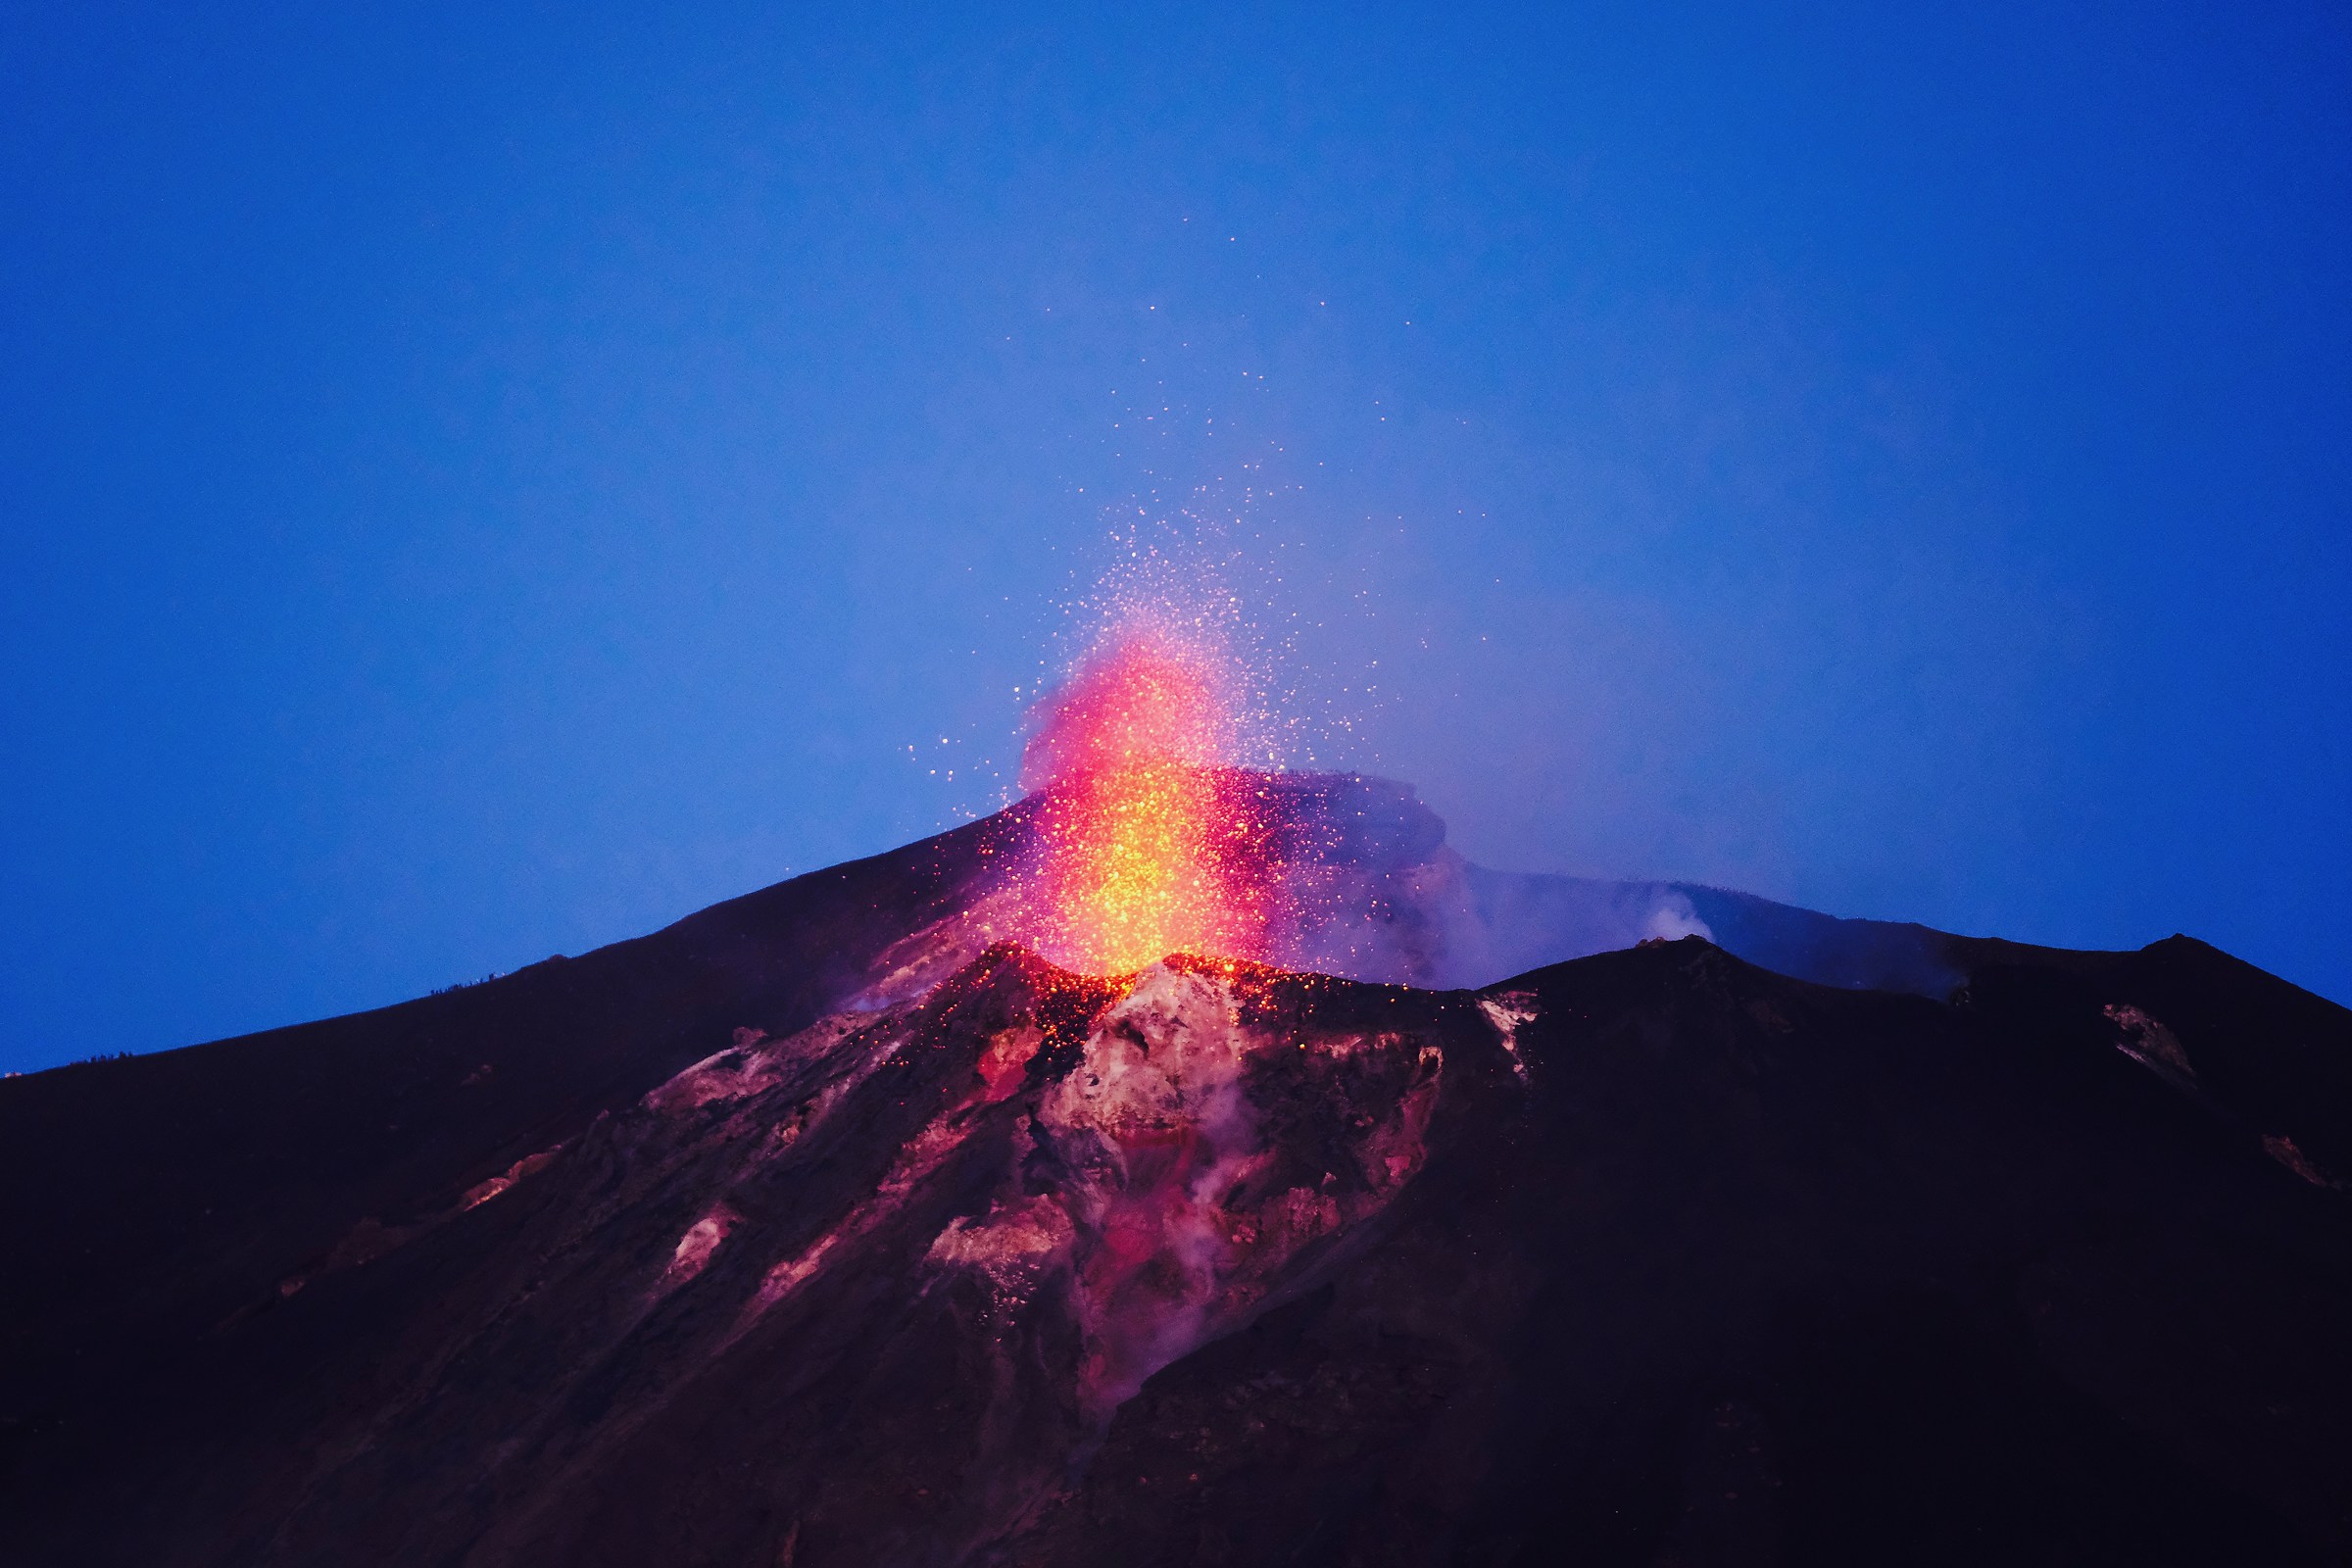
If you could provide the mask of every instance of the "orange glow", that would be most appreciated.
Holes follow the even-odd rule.
[[[1053,961],[1084,973],[1120,975],[1176,953],[1254,957],[1264,954],[1278,880],[1269,863],[1262,781],[1229,767],[1240,730],[1241,684],[1221,649],[1152,623],[1130,621],[1085,662],[1067,687],[1040,707],[1038,727],[1023,759],[1022,786],[1043,793],[1038,814],[1038,858],[1026,902],[1033,942]]]

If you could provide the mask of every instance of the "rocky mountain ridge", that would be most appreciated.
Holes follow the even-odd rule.
[[[2352,1544],[2351,1219],[2352,1015],[2185,938],[2111,956],[1880,932],[1770,905],[1743,928],[1681,889],[1719,941],[1768,934],[1828,978],[1925,953],[1952,982],[1927,997],[1790,979],[1690,935],[1446,989],[1190,957],[1106,982],[985,939],[980,909],[1020,830],[1018,812],[715,907],[650,938],[372,1014],[0,1084],[8,1271],[0,1300],[0,1559],[32,1563],[1163,1563],[2336,1562]],[[1354,781],[1301,781],[1295,807],[1349,914],[1328,952],[1440,978],[1473,947],[1564,940],[1574,910],[1656,910],[1653,893],[1517,887],[1475,928],[1429,889],[1463,888],[1406,796]]]

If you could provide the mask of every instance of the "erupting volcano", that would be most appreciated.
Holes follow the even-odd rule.
[[[2352,1546],[2352,1014],[2184,937],[2121,954],[2060,952],[1822,915],[1717,888],[1508,874],[1468,863],[1410,788],[1374,778],[1250,769],[1250,683],[1216,638],[1175,618],[1129,617],[1036,710],[1018,804],[933,840],[745,896],[645,938],[368,1014],[0,1082],[0,1562],[91,1565],[826,1565],[1429,1564],[2341,1563]]]
[[[1089,974],[1123,974],[1175,952],[1264,959],[1284,890],[1262,776],[1233,767],[1242,726],[1240,681],[1230,654],[1209,638],[1178,634],[1152,619],[1133,619],[1113,632],[1059,692],[1041,704],[1022,763],[1021,787],[1039,796],[1033,867],[1024,891],[1024,914],[1033,946],[1058,963]]]

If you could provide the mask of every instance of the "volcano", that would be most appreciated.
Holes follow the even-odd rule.
[[[1020,876],[1054,818],[1048,794],[934,839],[724,903],[650,936],[369,1013],[0,1082],[0,1561],[24,1565],[661,1564],[2341,1564],[2352,1539],[2352,1013],[2184,936],[2127,953],[2072,953],[1824,915],[1719,889],[1496,873],[1466,862],[1410,789],[1366,777],[1228,773],[1296,905],[1249,953],[1177,953],[1103,974],[1024,941]]]

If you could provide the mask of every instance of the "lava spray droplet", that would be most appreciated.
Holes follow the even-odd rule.
[[[1267,951],[1282,881],[1271,853],[1265,775],[1236,767],[1247,725],[1249,683],[1238,661],[1214,634],[1165,618],[1134,612],[1109,627],[1065,686],[1038,705],[1020,777],[1024,790],[1039,794],[1036,858],[1026,902],[1030,939],[1050,959],[1083,973],[1125,974],[1171,954],[1258,958]]]

